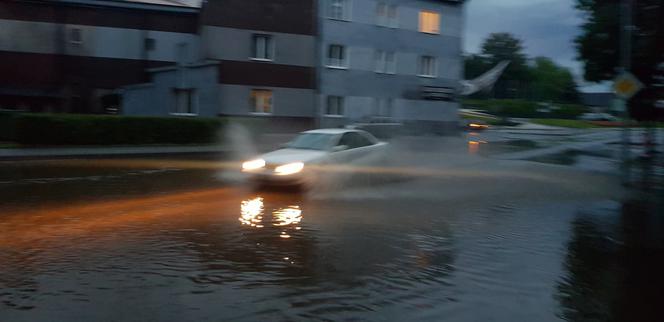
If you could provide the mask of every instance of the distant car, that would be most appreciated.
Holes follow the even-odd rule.
[[[259,183],[268,184],[309,185],[315,181],[320,171],[327,165],[368,165],[385,160],[388,143],[379,141],[372,135],[365,131],[354,129],[340,129],[320,129],[303,132],[293,140],[281,149],[261,155],[242,164],[242,171],[250,175],[251,179]]]
[[[579,117],[580,120],[591,121],[617,121],[620,119],[608,113],[585,113],[580,116]]]
[[[466,130],[473,131],[480,131],[485,130],[489,128],[489,126],[486,122],[477,120],[468,120],[467,122],[466,120],[464,127]]]

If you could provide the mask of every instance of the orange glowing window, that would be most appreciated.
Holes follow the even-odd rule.
[[[255,89],[251,91],[250,102],[253,114],[271,114],[273,106],[272,97],[272,90]]]
[[[419,16],[419,31],[425,33],[438,34],[440,31],[440,14],[435,12],[429,11],[420,11]]]

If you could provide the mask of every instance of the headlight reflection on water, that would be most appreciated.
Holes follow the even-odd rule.
[[[285,226],[299,224],[302,218],[302,212],[299,207],[300,206],[290,206],[286,208],[279,209],[273,212],[275,222],[272,224],[275,226]]]
[[[261,228],[263,227],[262,222],[263,216],[262,216],[264,208],[263,198],[258,197],[256,198],[242,201],[241,206],[241,215],[239,219],[243,225],[248,225],[254,227]]]
[[[242,225],[258,228],[265,228],[264,218],[265,206],[263,197],[255,197],[257,198],[248,199],[241,202],[241,213],[239,219]],[[276,209],[271,213],[272,217],[271,226],[284,228],[294,228],[296,231],[302,229],[299,225],[302,219],[302,211],[299,205],[291,205],[286,207]],[[282,230],[279,235],[282,238],[290,238],[291,236],[287,232]]]

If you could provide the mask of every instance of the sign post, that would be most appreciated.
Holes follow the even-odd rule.
[[[624,71],[614,79],[613,90],[617,98],[613,105],[614,110],[621,112],[623,120],[622,141],[622,180],[624,185],[629,184],[630,178],[629,167],[628,163],[630,162],[630,130],[627,123],[629,118],[629,114],[627,106],[627,102],[639,91],[645,86],[633,75],[626,71]]]

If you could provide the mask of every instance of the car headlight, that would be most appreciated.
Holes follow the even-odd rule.
[[[302,171],[304,167],[304,163],[300,162],[294,162],[296,163],[291,163],[276,167],[274,171],[278,175],[289,175],[297,173]]]
[[[265,160],[261,159],[257,159],[253,160],[247,161],[242,164],[242,170],[247,171],[259,169],[265,167],[266,163]]]

